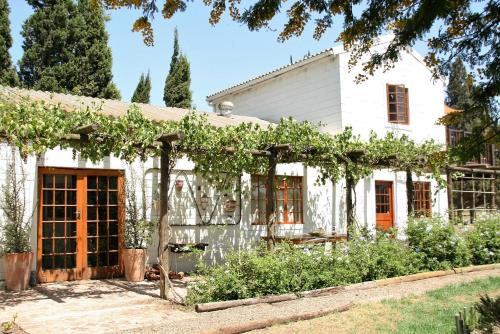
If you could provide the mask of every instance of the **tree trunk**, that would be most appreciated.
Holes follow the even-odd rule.
[[[411,169],[408,168],[406,171],[406,180],[407,200],[407,210],[408,216],[409,216],[413,215],[414,211],[414,186],[412,177],[412,173]]]
[[[354,208],[352,194],[354,183],[352,176],[348,175],[346,177],[346,208],[347,230],[347,238],[349,241],[350,237],[350,230],[352,227],[354,223]]]
[[[164,142],[162,145],[161,155],[160,176],[160,211],[159,234],[158,257],[160,266],[165,270],[160,270],[160,298],[167,299],[169,286],[167,280],[169,279],[165,277],[165,271],[168,276],[169,266],[168,254],[165,254],[167,246],[166,241],[165,231],[168,226],[168,193],[170,181],[170,152],[171,148],[170,143]]]
[[[269,165],[267,179],[267,187],[266,210],[266,217],[267,239],[267,249],[272,250],[275,244],[274,227],[276,217],[275,213],[276,209],[276,200],[275,181],[277,160],[277,156],[275,152],[273,152],[269,158]]]

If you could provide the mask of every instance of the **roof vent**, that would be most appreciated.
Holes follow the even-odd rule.
[[[223,116],[227,116],[227,117],[231,115],[234,105],[232,102],[228,101],[224,101],[222,102],[217,104],[216,109],[217,116],[218,115]]]

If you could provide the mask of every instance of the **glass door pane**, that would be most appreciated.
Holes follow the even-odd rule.
[[[76,269],[77,239],[77,175],[44,174],[42,177],[41,208],[42,239],[42,270],[65,269]]]

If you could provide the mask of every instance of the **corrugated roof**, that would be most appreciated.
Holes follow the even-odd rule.
[[[103,114],[115,117],[125,115],[132,103],[120,101],[65,94],[15,88],[3,86],[0,86],[0,96],[8,101],[19,102],[26,98],[36,101],[42,101],[48,104],[55,105],[59,105],[69,112],[88,108],[96,110]],[[178,108],[173,108],[136,103],[142,111],[146,118],[156,121],[178,121],[187,114],[190,110]],[[233,115],[227,116],[220,116],[210,112],[196,111],[206,114],[210,123],[214,126],[221,127],[241,124],[242,123],[254,123],[266,127],[270,123],[255,117]]]

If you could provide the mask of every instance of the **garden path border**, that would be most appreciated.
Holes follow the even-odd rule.
[[[294,293],[290,293],[279,295],[274,295],[268,296],[226,301],[196,304],[194,309],[198,312],[209,312],[227,309],[235,307],[253,305],[265,303],[270,304],[297,299],[302,298],[310,298],[334,294],[344,291],[362,290],[390,285],[404,282],[408,282],[443,276],[451,275],[484,270],[500,269],[500,263],[492,264],[455,268],[448,270],[425,272],[405,276],[401,276],[365,282],[342,286],[331,287]],[[287,321],[293,321],[292,319]]]

